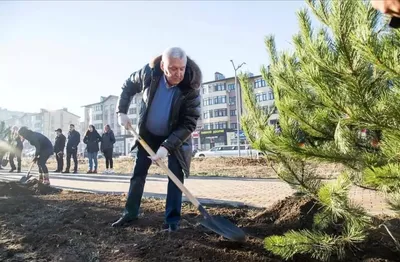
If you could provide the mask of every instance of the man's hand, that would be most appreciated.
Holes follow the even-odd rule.
[[[149,156],[150,159],[154,162],[159,161],[157,160],[161,160],[168,156],[168,151],[165,147],[161,146],[160,146],[158,150],[154,156]]]
[[[126,128],[128,128],[129,125],[132,125],[130,118],[125,114],[123,113],[118,113],[118,123],[122,126]]]
[[[396,17],[400,17],[400,0],[371,0],[371,3],[374,8],[379,11],[385,14]]]

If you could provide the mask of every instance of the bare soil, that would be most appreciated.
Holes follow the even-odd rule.
[[[217,158],[193,158],[191,165],[191,176],[233,177],[254,178],[266,178],[277,177],[277,176],[272,167],[276,168],[276,164],[265,158],[249,158],[227,157],[219,157]],[[338,164],[316,163],[311,163],[312,168],[317,174],[323,178],[334,178],[344,170],[344,167]],[[120,173],[127,174],[132,173],[134,165],[134,159],[131,157],[126,157],[122,158],[114,158],[114,169],[116,173]],[[78,172],[86,172],[88,169],[88,163],[87,159],[79,159]],[[164,174],[161,168],[155,165],[152,165],[149,170],[149,174]],[[53,156],[48,161],[49,170],[56,170],[56,162]],[[103,158],[97,160],[99,164],[98,172],[102,173],[105,169],[105,163]],[[29,165],[28,158],[22,163],[26,169]]]
[[[257,261],[276,262],[282,260],[263,249],[263,238],[275,234],[282,234],[290,229],[310,228],[314,214],[317,209],[313,202],[308,199],[293,196],[279,202],[267,211],[246,207],[237,208],[219,205],[207,206],[208,211],[213,215],[222,215],[244,229],[249,239],[244,243],[237,243],[226,240],[199,225],[199,213],[189,204],[184,204],[181,228],[178,232],[170,233],[162,231],[165,200],[144,199],[142,204],[143,216],[134,226],[116,229],[109,226],[119,216],[126,198],[120,195],[89,194],[64,191],[41,185],[34,181],[27,185],[11,182],[0,182],[0,261],[116,261],[219,261],[223,262],[242,261]],[[385,261],[398,261],[399,254],[395,252],[393,242],[382,228],[372,233],[367,242],[348,256],[346,261],[366,261],[370,262]],[[393,232],[400,234],[398,220],[391,220],[390,225]],[[297,256],[291,262],[315,261],[304,256]],[[377,223],[382,223],[381,219],[377,218]]]

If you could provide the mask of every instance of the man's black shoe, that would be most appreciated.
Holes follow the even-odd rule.
[[[123,216],[119,218],[116,222],[112,223],[111,227],[121,227],[125,225],[129,225],[138,220],[138,218],[132,218],[126,215],[123,215]]]
[[[69,170],[66,170],[61,173],[70,173]]]

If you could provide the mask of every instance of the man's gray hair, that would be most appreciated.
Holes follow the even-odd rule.
[[[177,58],[185,61],[186,64],[187,62],[187,56],[185,52],[182,48],[176,47],[170,47],[163,52],[162,56],[162,60],[165,61],[169,58]]]

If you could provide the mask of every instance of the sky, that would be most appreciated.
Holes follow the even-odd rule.
[[[70,111],[83,117],[83,105],[99,102],[100,96],[119,95],[123,83],[131,73],[141,68],[155,56],[160,55],[164,49],[173,46],[182,47],[190,57],[198,63],[203,73],[203,82],[214,80],[214,72],[218,71],[229,77],[234,75],[231,59],[237,64],[246,62],[242,69],[259,75],[261,66],[268,64],[268,57],[264,43],[264,37],[271,34],[275,35],[278,51],[291,49],[291,38],[299,30],[296,12],[306,5],[303,0],[249,1],[185,1],[0,1],[0,107],[25,112],[37,112],[42,108],[52,110],[66,107]]]

